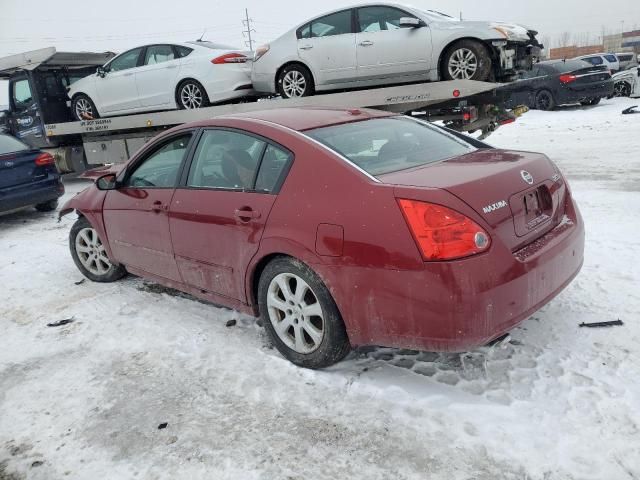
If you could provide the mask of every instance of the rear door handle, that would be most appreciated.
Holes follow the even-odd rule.
[[[167,206],[160,201],[154,201],[151,207],[151,210],[157,213],[159,213],[167,210]]]
[[[261,215],[260,212],[254,210],[249,207],[244,207],[236,210],[235,209],[234,216],[244,222],[248,222],[252,219],[259,219]]]
[[[361,42],[358,44],[361,46],[369,46],[373,45],[373,42],[369,40],[365,40]]]
[[[302,50],[308,50],[313,48],[313,45],[306,45],[298,47]]]

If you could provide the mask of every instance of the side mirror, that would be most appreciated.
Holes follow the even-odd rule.
[[[416,18],[412,17],[401,17],[399,22],[399,26],[402,28],[416,28],[426,25],[422,21]]]
[[[96,180],[96,185],[99,190],[115,190],[117,187],[117,175],[114,173],[110,173],[104,175],[100,177]]]
[[[103,78],[105,77],[107,72],[104,67],[100,66],[96,68],[96,73],[99,77]]]

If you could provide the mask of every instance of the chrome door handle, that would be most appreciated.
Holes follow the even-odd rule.
[[[243,222],[247,222],[253,219],[259,219],[261,216],[260,212],[253,210],[248,207],[244,207],[236,210],[235,209],[234,216]]]
[[[298,47],[302,50],[308,50],[313,48],[313,45],[305,45],[300,47]]]
[[[359,43],[360,46],[369,46],[373,45],[373,42],[369,40],[366,40]]]

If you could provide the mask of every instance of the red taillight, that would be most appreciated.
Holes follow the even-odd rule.
[[[578,78],[574,75],[568,74],[564,74],[559,77],[560,82],[564,84],[570,83],[576,80]]]
[[[471,113],[469,112],[464,112],[463,115],[463,119],[465,122],[469,122],[471,119]]]
[[[230,53],[217,57],[211,60],[211,63],[216,64],[242,63],[244,63],[249,59],[246,56],[238,53]]]
[[[490,238],[486,231],[471,219],[453,210],[443,206],[414,200],[397,199],[407,223],[422,254],[424,260],[429,261],[450,260],[466,257],[486,251],[490,245]]]
[[[35,160],[35,164],[38,166],[52,165],[55,164],[55,160],[53,156],[51,154],[47,153],[43,153],[37,156]]]

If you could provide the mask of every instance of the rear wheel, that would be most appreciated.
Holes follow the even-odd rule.
[[[209,100],[206,92],[203,86],[198,82],[194,80],[185,80],[179,86],[177,92],[177,104],[180,109],[196,109],[208,106]]]
[[[309,267],[290,257],[279,257],[267,265],[260,278],[258,290],[258,301],[265,329],[273,344],[283,356],[296,365],[314,369],[327,367],[342,360],[350,350],[350,346],[343,321],[336,305],[329,291],[320,278]]]
[[[600,97],[596,97],[598,98],[593,98],[585,100],[580,102],[582,106],[592,106],[596,105],[600,103],[601,99]]]
[[[442,65],[442,77],[446,80],[460,80],[467,79],[472,80],[487,81],[491,78],[492,63],[489,51],[483,43],[473,40],[461,40],[450,47],[445,54]]]
[[[38,211],[43,212],[48,212],[56,210],[56,209],[58,205],[58,201],[57,199],[53,199],[53,200],[35,205],[35,207]]]
[[[547,90],[542,90],[537,93],[535,99],[535,103],[534,105],[536,109],[546,111],[550,111],[554,109],[556,105],[552,94]]]
[[[614,89],[613,96],[616,97],[629,97],[631,94],[631,87],[629,83],[625,82],[618,82],[614,84]]]
[[[99,118],[99,114],[95,105],[91,99],[87,95],[83,94],[78,94],[73,98],[72,103],[72,110],[74,118],[79,121],[88,120]]]
[[[307,68],[300,64],[292,64],[284,67],[277,76],[277,89],[282,98],[298,98],[313,95],[314,91],[313,79],[311,74]]]
[[[73,225],[70,232],[69,241],[70,250],[74,261],[79,270],[89,279],[96,282],[112,282],[121,278],[126,274],[126,270],[123,266],[113,264],[108,257],[103,244],[97,232],[86,219],[85,217],[80,217]]]

